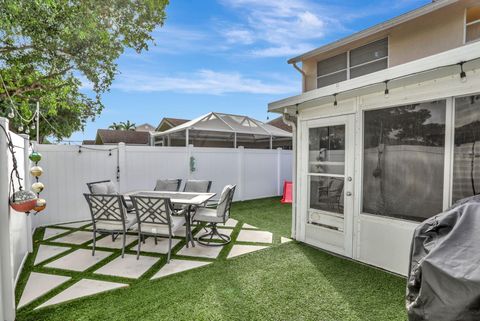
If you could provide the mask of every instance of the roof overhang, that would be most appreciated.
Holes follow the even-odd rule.
[[[419,8],[369,28],[318,48],[288,60],[288,63],[291,64],[299,62],[320,54],[324,53],[349,44],[358,40],[375,35],[409,21],[430,13],[437,10],[453,4],[460,0],[436,0]]]
[[[338,100],[343,100],[384,90],[386,80],[390,89],[398,88],[412,84],[448,76],[453,74],[460,73],[459,63],[464,62],[464,70],[467,71],[480,68],[480,42],[476,42],[427,57],[352,79],[335,84],[309,91],[302,94],[277,101],[268,104],[268,110],[272,112],[284,113],[286,109],[304,108],[327,103],[334,100],[335,93]]]

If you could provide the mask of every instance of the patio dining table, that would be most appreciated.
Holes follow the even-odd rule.
[[[191,241],[192,246],[195,247],[191,226],[191,213],[193,208],[195,207],[204,205],[216,195],[216,193],[205,193],[183,192],[157,191],[152,191],[138,190],[125,193],[124,196],[139,196],[152,197],[169,198],[173,205],[179,205],[188,206],[185,214],[186,224],[186,244],[188,248]]]

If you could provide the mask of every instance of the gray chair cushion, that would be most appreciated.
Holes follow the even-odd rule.
[[[106,182],[102,183],[98,183],[91,185],[91,188],[92,194],[109,194],[108,191],[108,186]]]
[[[216,210],[219,217],[223,217],[225,210],[229,203],[227,199],[229,196],[229,191],[234,187],[230,185],[226,185],[222,191],[218,205]],[[226,213],[226,216],[230,215],[228,214],[230,213]]]
[[[155,191],[178,191],[179,187],[178,180],[174,179],[163,179],[161,180],[157,180],[156,186],[155,187]]]
[[[96,222],[96,228],[97,230],[118,231],[122,231],[123,229],[122,222],[120,221],[110,221],[100,220]],[[136,225],[137,221],[136,215],[127,214],[126,216],[125,225],[126,230],[130,229],[131,228],[135,225]]]
[[[107,187],[107,194],[115,195],[119,193],[118,192],[116,185],[112,182],[110,181],[105,183]]]
[[[125,200],[125,204],[127,211],[130,211],[134,210],[134,206],[132,200],[129,198],[125,197],[124,200]]]
[[[185,184],[184,192],[185,192],[208,193],[211,182],[207,180],[188,180]]]
[[[198,208],[194,216],[194,220],[196,221],[208,223],[222,223],[224,222],[224,218],[217,215],[217,211],[216,209],[204,208]],[[227,218],[226,216],[225,221]]]
[[[142,233],[147,233],[159,235],[164,235],[169,236],[169,231],[168,226],[169,225],[165,224],[142,223],[141,222],[140,226]],[[175,236],[175,233],[181,228],[182,228],[186,221],[184,216],[171,216],[172,231],[172,235]],[[131,229],[135,231],[138,230],[138,225],[136,225]]]

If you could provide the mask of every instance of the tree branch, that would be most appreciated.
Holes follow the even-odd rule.
[[[4,54],[16,51],[20,51],[29,49],[33,49],[35,47],[32,45],[25,45],[23,46],[10,46],[0,47],[0,54]]]

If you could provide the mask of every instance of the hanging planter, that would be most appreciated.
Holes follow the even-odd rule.
[[[34,209],[37,204],[37,196],[31,191],[27,191],[21,190],[16,192],[11,196],[10,201],[10,205],[15,211],[20,212],[29,212]]]
[[[40,177],[43,173],[43,169],[39,166],[33,166],[30,170],[31,175],[35,177]]]
[[[37,213],[43,211],[46,207],[46,200],[41,198],[39,198],[36,200],[36,204],[34,208],[32,209]]]
[[[41,193],[44,189],[44,184],[40,182],[35,182],[37,183],[33,183],[31,187],[33,192],[35,192],[37,194]]]
[[[42,157],[40,153],[36,152],[32,152],[29,156],[29,158],[32,162],[37,163],[42,159]]]

